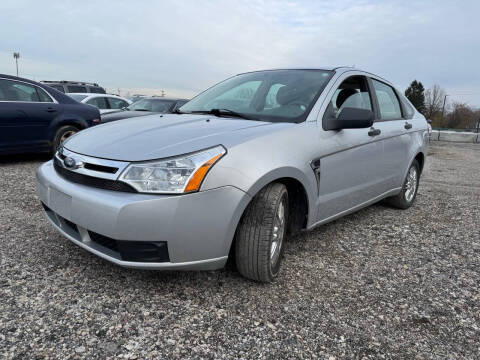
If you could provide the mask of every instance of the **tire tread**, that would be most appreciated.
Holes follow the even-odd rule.
[[[286,192],[286,186],[280,183],[272,183],[263,188],[252,200],[245,211],[237,230],[235,245],[236,255],[236,263],[238,271],[244,276],[253,280],[264,282],[270,282],[273,278],[270,269],[269,258],[271,234],[273,228],[273,224],[277,203],[283,192]]]

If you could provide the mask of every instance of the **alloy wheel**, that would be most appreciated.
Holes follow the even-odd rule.
[[[415,195],[417,187],[418,181],[418,175],[417,170],[413,165],[409,170],[406,181],[405,188],[405,200],[410,203],[413,199]]]
[[[272,238],[270,249],[270,265],[272,269],[276,266],[280,258],[281,253],[282,249],[285,231],[285,214],[286,202],[285,197],[282,197],[277,209],[273,225]]]

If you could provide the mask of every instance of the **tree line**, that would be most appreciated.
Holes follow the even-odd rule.
[[[480,117],[480,109],[476,109],[465,103],[459,102],[448,102],[446,91],[437,84],[426,90],[421,82],[414,80],[405,91],[405,95],[416,108],[420,112],[428,119],[432,120],[432,127],[441,128],[464,129],[472,129],[476,128]]]

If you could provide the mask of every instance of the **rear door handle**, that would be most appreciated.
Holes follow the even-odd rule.
[[[369,131],[368,134],[370,136],[376,136],[381,134],[381,130],[380,129],[376,129],[372,127]]]
[[[49,112],[56,112],[57,110],[53,108],[49,107],[49,109],[48,107],[46,111]]]
[[[410,123],[406,122],[404,125],[404,128],[408,130],[409,129],[411,129],[413,125]]]

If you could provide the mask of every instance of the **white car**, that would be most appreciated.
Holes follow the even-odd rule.
[[[102,115],[105,113],[110,112],[124,108],[128,106],[133,102],[125,98],[115,95],[105,94],[83,93],[68,93],[67,95],[79,102],[97,107]]]

